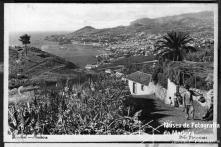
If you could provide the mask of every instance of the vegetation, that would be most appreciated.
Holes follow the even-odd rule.
[[[207,76],[212,73],[213,69],[211,65],[212,65],[213,61],[214,51],[212,42],[206,43],[207,41],[204,40],[204,43],[200,44],[196,47],[192,47],[194,46],[189,44],[194,43],[192,38],[187,33],[179,32],[175,32],[173,31],[168,33],[160,40],[155,44],[156,47],[155,52],[159,60],[165,62],[159,62],[155,69],[153,73],[153,79],[155,83],[159,83],[167,89],[167,80],[168,78],[178,85],[183,85],[187,83],[192,87],[207,90],[211,89],[213,84],[209,84],[206,80]],[[184,61],[184,59],[188,60],[190,61]],[[165,59],[169,59],[166,62]],[[189,62],[193,60],[195,62]]]
[[[35,91],[35,96],[31,102],[25,102],[11,103],[9,106],[9,117],[8,121],[10,129],[8,134],[52,134],[50,135],[59,134],[100,134],[104,135],[113,134],[129,134],[144,133],[146,126],[138,118],[141,112],[142,111],[134,112],[133,106],[129,106],[124,102],[129,99],[127,95],[128,94],[128,90],[123,82],[113,77],[111,78],[102,74],[91,78],[91,79],[81,84],[69,84],[63,85],[61,89],[56,91],[54,90],[42,89]]]
[[[213,43],[212,45],[206,48],[202,48],[198,49],[198,51],[197,52],[189,53],[187,54],[186,59],[186,60],[190,61],[199,62],[210,62],[208,63],[214,62],[214,48]]]
[[[27,47],[30,53],[26,56],[21,55],[19,51],[21,47],[9,47],[9,89],[17,88],[21,86],[28,85],[28,84],[32,85],[33,77],[36,81],[36,79],[44,79],[46,80],[54,78],[54,79],[58,79],[62,77],[73,77],[77,74],[75,70],[79,68],[74,64],[70,62],[69,62],[64,59],[54,55],[45,52],[40,50],[40,49],[32,47]],[[58,71],[63,71],[63,73],[59,73]]]
[[[126,57],[119,59],[116,60],[108,64],[102,65],[101,65],[96,69],[98,70],[106,68],[111,68],[121,65],[125,66],[125,68],[126,68],[128,72],[125,73],[129,74],[134,71],[141,70],[142,70],[143,64],[142,66],[143,62],[151,61],[155,59],[155,57],[153,56],[129,56],[131,57]]]
[[[19,42],[20,40],[25,47],[25,52],[27,57],[27,44],[30,44],[30,36],[27,34],[23,34],[25,35],[20,36]]]
[[[197,49],[192,46],[188,44],[192,41],[194,40],[189,36],[189,34],[183,32],[179,32],[171,31],[172,32],[168,32],[165,36],[163,36],[161,40],[157,41],[157,42],[155,45],[155,51],[157,55],[158,59],[168,59],[172,61],[183,61],[184,58],[187,53],[191,52],[196,51],[196,50]]]
[[[30,79],[24,78],[18,78],[17,76],[15,77],[10,76],[9,79],[10,77],[9,84],[9,89],[17,88],[21,86],[26,86],[34,84],[31,82],[33,81],[28,80]]]
[[[208,90],[213,88],[213,84],[211,84],[211,80],[209,81],[206,80],[209,75],[213,73],[213,63],[185,62],[177,61],[171,61],[169,62],[165,62],[163,65],[159,64],[158,64],[153,73],[153,79],[155,83],[159,83],[166,88],[167,88],[167,80],[168,78],[178,85],[184,85],[188,83],[192,88],[195,88],[204,90]]]

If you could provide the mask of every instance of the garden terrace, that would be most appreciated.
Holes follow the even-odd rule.
[[[64,134],[75,135],[95,134],[99,135],[122,134],[128,134],[145,133],[146,124],[145,124],[138,120],[138,115],[141,111],[135,112],[123,102],[126,102],[128,90],[122,81],[103,75],[99,75],[93,83],[93,91],[90,82],[87,82],[74,88],[69,91],[65,91],[64,95],[61,95],[59,91],[45,91],[43,88],[36,92],[35,96],[32,101],[26,102],[16,103],[9,105],[9,117],[8,121],[9,127],[9,135],[16,132],[19,134],[41,134],[60,135]],[[15,121],[19,123],[12,123]],[[24,127],[17,127],[21,125]]]
[[[79,68],[73,63],[67,61],[63,58],[56,56],[40,50],[40,49],[33,47],[28,47],[28,52],[27,56],[23,55],[22,51],[18,51],[19,48],[23,49],[23,47],[9,47],[9,87],[10,89],[17,88],[20,86],[28,85],[32,85],[33,81],[38,83],[37,79],[42,80],[40,79],[52,81],[59,79],[72,79],[78,76],[76,72]]]
[[[213,87],[207,85],[208,79],[207,77],[212,75],[213,73],[213,63],[196,62],[186,61],[181,62],[177,61],[172,61],[174,62],[170,62],[166,65],[167,67],[168,68],[164,68],[164,72],[167,77],[168,78],[169,78],[174,82],[177,84],[181,85],[188,84],[192,87],[194,87],[200,89],[205,89],[207,90]],[[212,78],[209,79],[212,80]],[[214,81],[209,81],[212,82]]]

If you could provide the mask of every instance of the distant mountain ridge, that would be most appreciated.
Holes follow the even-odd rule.
[[[213,27],[214,21],[213,23],[214,18],[213,17],[214,15],[212,11],[202,11],[204,12],[193,13],[189,13],[178,15],[162,17],[157,18],[153,19],[149,18],[142,18],[131,22],[129,26],[125,27],[121,26],[113,28],[105,29],[96,29],[90,26],[85,27],[74,32],[73,34],[78,33],[82,31],[86,31],[87,29],[91,32],[89,33],[97,33],[102,31],[100,30],[107,31],[112,31],[122,29],[120,30],[125,30],[125,31],[131,28],[131,29],[135,26],[141,26],[145,27],[144,30],[145,32],[145,28],[148,29],[148,27],[152,27],[153,29],[157,27],[161,27],[161,28],[169,26],[171,27],[175,26],[184,27],[192,26],[190,27],[197,27],[197,25],[206,25],[212,27]],[[167,31],[168,28],[164,29],[166,30],[161,30],[163,31]]]
[[[93,31],[96,30],[94,27],[88,26],[86,26],[82,28],[74,32],[74,33],[79,35],[83,33],[88,33]]]
[[[174,30],[183,31],[191,33],[208,32],[212,34],[213,34],[214,26],[214,15],[212,11],[202,11],[204,12],[193,13],[189,13],[171,16],[161,17],[152,19],[150,18],[142,18],[131,22],[129,26],[120,26],[112,28],[99,29],[95,29],[95,28],[91,26],[87,26],[80,29],[74,32],[65,35],[65,39],[78,40],[76,41],[82,40],[82,36],[85,41],[88,41],[97,42],[100,38],[107,39],[111,37],[121,36],[125,36],[130,37],[135,35],[136,33],[143,32],[155,34],[160,33],[165,33],[169,31]],[[53,41],[60,40],[56,38],[51,40]],[[50,37],[47,39],[50,40]]]
[[[213,12],[211,11],[202,11],[204,12],[192,13],[188,13],[179,15],[169,16],[161,17],[153,19],[149,18],[144,18],[138,19],[136,20],[131,22],[131,25],[138,24],[144,25],[148,25],[152,23],[164,24],[165,23],[172,22],[176,22],[191,19],[189,20],[196,21],[204,21],[209,22],[207,21],[213,20]]]

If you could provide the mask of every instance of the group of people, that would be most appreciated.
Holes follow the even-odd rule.
[[[193,96],[200,96],[200,99],[203,99],[205,103],[205,98],[200,94],[192,90],[190,90],[190,86],[189,85],[185,85],[186,90],[183,94],[183,98],[179,92],[176,92],[174,95],[174,106],[177,107],[184,107],[184,110],[186,114],[186,119],[189,120],[189,119],[194,120],[194,114],[195,116],[194,111],[195,111],[194,106]],[[211,120],[213,117],[213,105],[211,102],[211,105],[209,109],[205,115],[205,116],[202,117],[203,120]],[[171,100],[171,97],[170,98]]]

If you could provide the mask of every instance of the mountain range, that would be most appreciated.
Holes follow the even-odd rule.
[[[110,28],[101,29],[97,29],[91,26],[86,26],[76,31],[69,33],[66,35],[53,35],[53,37],[50,36],[46,37],[46,40],[54,41],[58,41],[64,39],[76,40],[77,41],[82,40],[82,38],[87,41],[90,41],[95,42],[99,39],[103,40],[107,39],[111,37],[123,36],[125,38],[132,37],[138,33],[142,32],[154,34],[163,33],[165,33],[172,30],[189,32],[190,33],[205,33],[213,35],[214,25],[214,15],[212,11],[202,11],[204,12],[193,13],[189,13],[178,15],[170,16],[155,18],[142,18],[131,22],[130,25],[126,26],[121,26]]]

